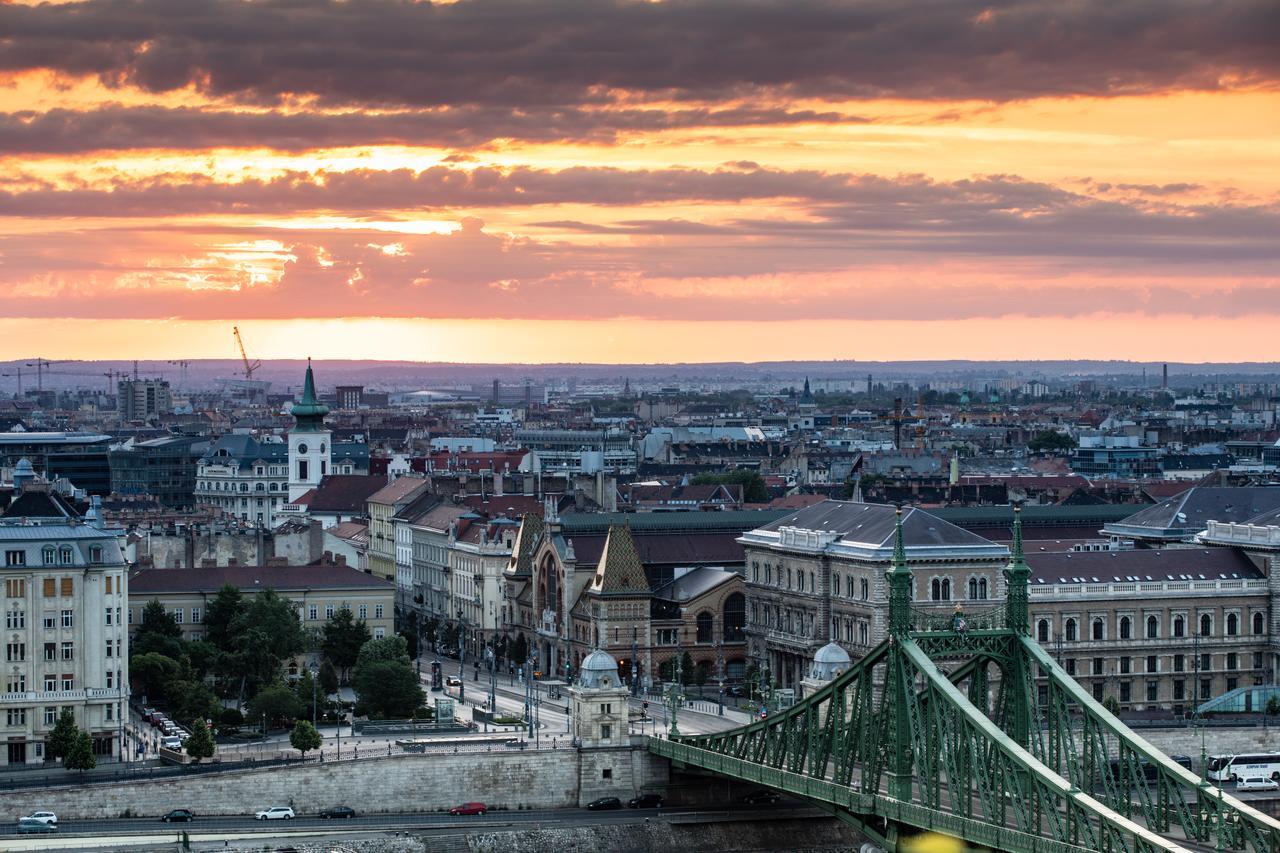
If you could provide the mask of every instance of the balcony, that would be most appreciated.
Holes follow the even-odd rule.
[[[766,642],[772,646],[782,646],[807,652],[816,647],[818,642],[815,638],[798,635],[777,629],[770,629],[765,632]]]
[[[1204,541],[1241,546],[1259,546],[1280,549],[1280,527],[1227,522],[1209,521],[1206,533],[1202,537]]]
[[[1031,600],[1071,600],[1075,601],[1102,600],[1117,598],[1146,598],[1156,595],[1167,597],[1213,596],[1228,592],[1239,594],[1265,594],[1268,588],[1266,579],[1231,579],[1227,580],[1185,580],[1154,582],[1075,583],[1034,585],[1030,587],[1029,593]]]
[[[7,706],[11,705],[30,706],[74,702],[119,700],[125,697],[125,692],[116,688],[89,688],[84,690],[34,691],[0,694],[0,705]]]

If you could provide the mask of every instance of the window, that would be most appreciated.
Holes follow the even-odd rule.
[[[1185,679],[1175,679],[1173,682],[1173,697],[1175,701],[1181,701],[1185,699]]]
[[[74,660],[74,646],[73,642],[67,641],[61,642],[61,660],[66,661]]]
[[[190,621],[194,624],[199,624],[201,620],[201,608],[193,607],[190,612]]]
[[[91,563],[98,564],[103,563],[103,550],[101,545],[93,545],[89,547],[89,559]],[[111,594],[111,578],[107,577],[107,592]]]
[[[1042,643],[1047,643],[1050,638],[1050,622],[1046,619],[1040,619],[1037,624],[1037,640]]]
[[[1263,665],[1263,654],[1260,652],[1253,652],[1252,665],[1254,669],[1260,669]]]
[[[1236,636],[1239,632],[1239,615],[1236,613],[1229,613],[1226,617],[1226,632],[1227,636]]]
[[[74,674],[62,674],[62,690],[67,691],[74,690]]]
[[[44,678],[44,690],[47,692],[52,692],[57,690],[57,675],[46,675]]]
[[[56,597],[57,593],[57,582],[55,578],[45,578],[43,581],[43,597]]]
[[[1066,620],[1064,628],[1065,630],[1065,639],[1070,642],[1074,642],[1077,638],[1077,623],[1074,617]]]
[[[1150,673],[1154,673],[1158,671],[1158,658],[1154,655],[1149,655],[1146,659],[1146,672]]]
[[[1127,640],[1131,639],[1132,620],[1129,616],[1122,616],[1119,621],[1119,636],[1121,640]]]
[[[1126,681],[1120,683],[1120,694],[1119,698],[1122,703],[1127,703],[1131,701],[1131,683]]]
[[[110,606],[105,609],[105,624],[109,626],[113,624],[113,610]]]
[[[1207,700],[1211,698],[1212,692],[1212,688],[1211,679],[1206,678],[1200,680],[1200,698],[1203,700]]]
[[[1131,670],[1131,658],[1127,656],[1119,658],[1120,672],[1122,674],[1129,674]]]
[[[107,670],[105,675],[106,679],[106,683],[105,684],[106,688],[114,688],[114,674],[111,670]]]
[[[5,565],[9,567],[26,566],[26,554],[25,550],[7,550],[5,553]]]
[[[969,590],[969,598],[972,600],[986,600],[988,597],[988,584],[986,578],[970,578],[968,582]]]
[[[73,549],[67,545],[59,547],[59,564],[64,565],[71,565],[74,561]],[[64,585],[68,579],[63,578]],[[64,595],[69,594],[64,592]]]
[[[696,628],[696,642],[702,644],[708,644],[712,642],[713,638],[713,618],[709,611],[702,611],[697,615],[695,620]]]
[[[1212,636],[1212,616],[1209,614],[1204,614],[1200,616],[1200,633],[1202,637]]]
[[[1148,615],[1146,622],[1146,637],[1149,639],[1154,639],[1158,638],[1159,622],[1156,616],[1152,615]]]
[[[1158,698],[1158,690],[1159,682],[1155,680],[1149,680],[1146,684],[1146,702],[1156,702]]]
[[[1226,654],[1226,670],[1234,670],[1238,669],[1238,655],[1234,652]]]
[[[601,736],[602,740],[607,740],[611,739],[611,727],[608,723],[601,726]],[[612,772],[610,768],[603,769],[602,774],[604,779],[610,779]]]
[[[51,545],[45,545],[42,550],[42,563],[46,566],[54,565],[56,561],[56,549]]]
[[[297,472],[297,478],[299,482],[307,482],[309,473],[307,460],[298,460]],[[299,452],[304,452],[304,446],[299,446]]]
[[[7,722],[8,726],[21,726],[26,724],[26,708],[16,708],[7,710]]]
[[[1207,653],[1201,654],[1200,665],[1200,670],[1208,670],[1212,669],[1212,663],[1211,654]]]
[[[25,628],[25,611],[21,610],[13,610],[6,613],[6,628],[11,629],[21,629]]]
[[[57,708],[55,707],[46,706],[43,710],[43,721],[45,726],[52,726],[56,724],[57,714]]]
[[[1103,697],[1103,684],[1099,682],[1093,684],[1092,689],[1093,696],[1096,701],[1102,701]]]
[[[108,658],[112,658],[114,655],[114,640],[108,639],[106,641],[106,645],[105,656]]]
[[[376,627],[373,632],[373,639],[381,639],[385,637],[385,628],[381,627]]]
[[[326,619],[332,619],[335,613],[335,609],[334,604],[330,603],[325,605],[325,613]]]
[[[12,598],[25,598],[26,594],[25,589],[25,578],[12,578],[6,580],[5,586],[6,590],[6,596]]]
[[[869,580],[864,578],[860,580],[860,598],[865,601],[869,599]]]
[[[1076,660],[1073,658],[1069,658],[1065,660],[1065,668],[1068,675],[1075,676],[1076,672]]]
[[[1185,617],[1182,615],[1175,615],[1173,622],[1173,637],[1180,638],[1185,636]]]
[[[317,606],[313,604],[309,606],[308,611],[308,616],[309,620],[318,620],[318,610]]]
[[[63,597],[71,597],[74,593],[74,583],[72,577],[63,577],[60,581],[60,595]]]
[[[358,617],[361,621],[367,619],[368,607],[366,604],[360,604],[358,610]]]
[[[1176,672],[1182,672],[1185,668],[1185,657],[1181,653],[1173,656],[1173,670]]]
[[[1265,632],[1265,620],[1263,612],[1255,612],[1252,617],[1252,633],[1259,636]]]
[[[53,642],[47,642],[43,644],[45,662],[46,661],[53,661],[57,659],[57,644]]]
[[[61,611],[61,623],[63,628],[70,628],[74,626],[74,611],[70,609],[65,609]]]
[[[25,643],[17,642],[12,642],[7,644],[6,649],[6,660],[10,662],[21,662],[25,661]]]
[[[6,693],[22,693],[26,691],[26,677],[25,673],[15,673],[10,678],[6,685]]]
[[[1092,659],[1092,675],[1099,676],[1103,674],[1103,659],[1100,657],[1096,657]]]
[[[933,578],[931,582],[931,599],[935,601],[947,601],[951,599],[951,582],[949,578]]]
[[[1092,639],[1095,641],[1099,641],[1105,639],[1105,620],[1101,617],[1095,617],[1092,623]]]
[[[375,606],[374,614],[376,619],[382,619],[384,615],[384,607],[381,603]]]

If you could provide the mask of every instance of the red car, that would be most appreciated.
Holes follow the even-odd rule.
[[[482,802],[468,802],[461,805],[454,807],[449,810],[450,815],[485,815],[487,810],[486,805]]]

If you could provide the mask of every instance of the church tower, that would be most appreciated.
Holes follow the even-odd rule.
[[[330,472],[331,452],[331,434],[324,424],[324,418],[328,413],[328,407],[319,402],[316,393],[312,369],[309,358],[301,401],[293,405],[291,413],[296,421],[288,436],[289,477],[288,498],[290,503],[319,484],[321,479]]]

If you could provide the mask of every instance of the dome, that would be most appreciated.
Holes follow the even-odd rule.
[[[846,651],[835,642],[830,642],[815,653],[810,675],[810,680],[821,681],[828,681],[845,671],[851,666],[851,659]]]
[[[14,473],[20,475],[24,474],[34,476],[35,472],[32,464],[28,458],[24,457],[20,459],[15,467]]]
[[[586,688],[611,688],[619,686],[620,682],[617,671],[618,667],[617,661],[604,650],[595,650],[586,657],[582,662],[579,669],[579,686]]]

